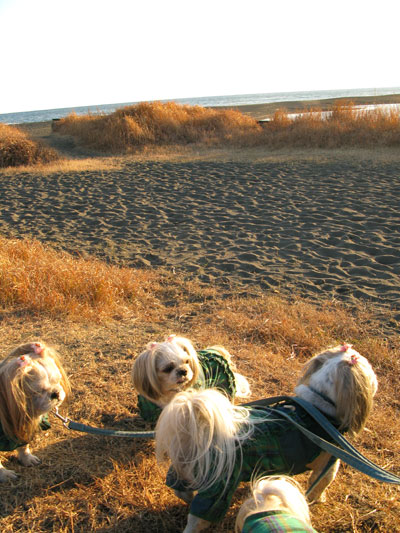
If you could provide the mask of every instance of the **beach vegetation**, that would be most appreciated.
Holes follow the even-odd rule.
[[[291,394],[302,366],[312,354],[346,340],[370,360],[378,375],[379,389],[367,429],[357,438],[356,447],[371,460],[398,474],[400,442],[397,420],[399,404],[395,394],[399,380],[400,345],[398,335],[386,333],[367,305],[347,307],[335,300],[320,300],[318,304],[294,294],[287,298],[278,292],[261,291],[248,294],[240,288],[207,284],[186,275],[159,268],[140,269],[105,263],[93,256],[84,256],[27,239],[0,238],[0,322],[4,355],[21,342],[40,338],[59,349],[72,385],[72,397],[68,406],[62,408],[73,420],[100,427],[119,429],[147,429],[136,410],[136,394],[131,385],[130,374],[134,358],[149,341],[162,339],[172,332],[188,336],[198,348],[213,344],[223,344],[233,354],[238,370],[250,379],[254,399],[282,394]],[[6,533],[22,530],[31,533],[85,531],[157,531],[174,532],[182,530],[187,510],[164,484],[165,471],[155,464],[153,440],[97,437],[67,430],[52,417],[53,429],[35,442],[35,451],[42,460],[41,468],[25,468],[12,464],[22,475],[11,490],[8,484],[0,484],[0,530]],[[311,507],[313,525],[318,531],[348,533],[352,532],[393,531],[400,512],[397,487],[377,482],[343,464],[335,482],[329,490],[327,503]],[[238,508],[246,494],[241,492],[218,531],[232,531]],[[308,477],[296,476],[302,484]]]
[[[85,145],[96,149],[114,152],[127,152],[151,146],[161,146],[178,144],[202,144],[211,145],[221,143],[230,143],[261,131],[260,125],[252,118],[234,110],[219,110],[197,106],[181,105],[171,102],[166,103],[154,102],[145,102],[136,105],[123,107],[108,115],[100,114],[77,115],[73,113],[55,123],[53,127],[55,132],[72,135]]]
[[[266,145],[276,147],[325,148],[358,147],[389,146],[400,146],[400,114],[397,108],[381,106],[369,108],[357,107],[351,102],[342,102],[335,105],[328,111],[317,108],[307,108],[295,113],[289,113],[283,109],[277,110],[269,121],[264,124],[263,137]]]
[[[105,151],[125,153],[152,148],[179,145],[191,145],[253,147],[258,146],[270,148],[326,148],[388,146],[398,146],[400,142],[400,115],[397,109],[384,107],[375,107],[368,109],[359,108],[350,102],[341,102],[333,105],[329,112],[316,108],[305,108],[295,113],[280,108],[266,121],[262,122],[235,110],[205,108],[198,106],[179,105],[172,102],[167,103],[151,102],[122,108],[109,115],[94,114],[80,115],[72,114],[54,123],[54,131],[63,134],[72,135],[86,146]]]
[[[26,134],[16,127],[0,123],[0,168],[25,166],[30,165],[45,164],[59,159],[59,155],[55,150],[44,144],[30,139]]]

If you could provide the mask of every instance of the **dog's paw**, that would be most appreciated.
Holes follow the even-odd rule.
[[[7,469],[3,467],[1,467],[0,470],[0,482],[6,482],[11,480],[15,480],[18,478],[18,474],[12,470]]]
[[[23,465],[28,467],[37,465],[41,463],[41,460],[36,456],[30,453],[19,453],[18,458],[18,459]]]

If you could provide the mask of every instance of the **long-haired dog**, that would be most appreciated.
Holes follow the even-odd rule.
[[[135,360],[132,371],[132,379],[134,387],[138,393],[138,406],[143,419],[154,422],[157,420],[162,408],[166,406],[176,394],[191,387],[202,388],[216,388],[223,391],[232,399],[236,396],[242,398],[250,396],[250,388],[247,379],[242,375],[236,372],[229,353],[223,346],[213,346],[197,352],[189,339],[171,334],[165,341],[160,343],[156,342],[149,343],[144,351]]]
[[[242,533],[261,532],[266,533],[290,531],[291,532],[316,533],[312,526],[307,502],[299,486],[293,479],[286,476],[272,476],[260,478],[251,483],[251,496],[244,502],[239,510],[236,520],[235,533]]]
[[[281,410],[311,431],[327,440],[332,440],[319,424],[299,405],[289,400],[276,404],[273,409],[253,406],[235,406],[222,394],[211,389],[198,392],[192,390],[180,393],[163,409],[156,428],[156,455],[160,462],[169,456],[172,465],[167,476],[167,485],[173,488],[178,496],[192,504],[185,533],[201,531],[211,522],[218,522],[225,515],[238,484],[242,481],[250,481],[255,471],[263,471],[266,475],[297,474],[312,469],[309,483],[313,484],[328,462],[330,455],[324,452],[284,417],[278,417]],[[356,434],[364,427],[377,389],[377,379],[368,361],[347,344],[325,351],[310,360],[295,390],[298,396],[307,400],[324,413],[341,432]],[[334,480],[340,461],[335,461],[330,467],[326,475],[314,485],[309,496],[310,502],[321,499],[323,491]],[[193,490],[198,492],[193,499]]]
[[[17,346],[0,364],[0,451],[8,451],[17,450],[19,461],[25,466],[37,465],[41,461],[29,451],[29,443],[39,429],[48,429],[50,426],[45,415],[63,402],[70,390],[69,381],[55,351],[43,343],[35,342]],[[17,478],[16,473],[3,467],[0,461],[0,481]]]

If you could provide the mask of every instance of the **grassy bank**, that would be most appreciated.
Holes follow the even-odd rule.
[[[234,355],[239,370],[250,378],[254,399],[284,393],[291,394],[303,363],[314,353],[328,346],[345,340],[369,358],[379,377],[379,390],[368,428],[355,442],[356,446],[373,461],[399,474],[400,433],[397,422],[399,404],[396,394],[399,377],[400,346],[397,336],[386,337],[366,306],[349,309],[333,301],[322,301],[318,307],[294,295],[289,301],[278,294],[265,294],[249,297],[235,290],[222,294],[219,288],[161,270],[126,269],[103,263],[94,258],[75,257],[34,241],[0,239],[0,329],[3,341],[2,356],[22,341],[40,338],[57,347],[63,358],[74,391],[67,410],[72,419],[93,425],[127,429],[145,427],[136,414],[136,399],[129,376],[134,358],[150,340],[160,340],[173,331],[191,338],[197,348],[216,343],[225,345]],[[32,469],[19,467],[15,460],[7,458],[5,464],[22,475],[13,485],[0,485],[0,529],[5,532],[26,531],[31,533],[92,531],[123,532],[165,531],[172,533],[183,529],[187,509],[164,485],[164,472],[155,464],[153,442],[100,438],[69,432],[53,420],[53,430],[34,444],[33,449],[43,461],[41,466]],[[314,528],[326,532],[394,532],[399,513],[398,488],[378,483],[343,465],[325,503],[311,508]],[[236,512],[246,493],[243,486],[224,523],[214,531],[232,531]]]

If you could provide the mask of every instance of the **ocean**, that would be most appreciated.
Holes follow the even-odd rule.
[[[224,106],[233,106],[294,101],[320,100],[321,99],[340,98],[344,97],[348,98],[360,96],[377,96],[393,94],[400,94],[400,87],[393,87],[391,88],[381,88],[338,90],[310,91],[233,95],[187,98],[163,100],[164,102],[173,101],[180,104],[197,105],[205,107]],[[13,124],[48,121],[57,118],[62,118],[73,112],[79,115],[90,113],[111,113],[121,107],[136,104],[139,102],[126,102],[120,103],[52,109],[23,112],[0,114],[0,122],[8,124]]]

